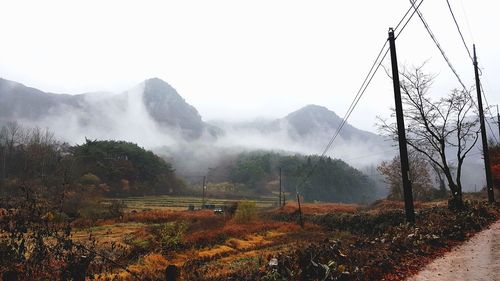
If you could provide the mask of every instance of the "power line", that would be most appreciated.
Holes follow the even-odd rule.
[[[465,91],[467,91],[467,88],[458,74],[458,73],[453,66],[450,61],[443,49],[437,40],[436,36],[433,33],[430,28],[430,27],[424,18],[422,14],[418,9],[418,6],[415,6],[415,4],[416,0],[410,0],[410,2],[414,8],[414,9],[418,15],[431,38],[439,50],[448,65]],[[466,48],[470,56],[470,52],[467,47],[464,40],[464,44]],[[493,132],[492,128],[491,130],[491,125],[487,122],[491,132],[493,133]],[[473,102],[476,107],[477,109],[478,105],[474,102]],[[496,136],[493,134],[493,136],[496,140]],[[463,36],[462,35],[459,28],[460,35]],[[455,20],[454,14],[453,16],[454,20]],[[484,93],[483,91],[483,96],[485,96]],[[458,28],[458,23],[457,26]],[[482,86],[481,89],[482,91]],[[486,102],[486,97],[485,100]],[[491,111],[490,114],[491,116]]]
[[[458,23],[451,7],[449,0],[446,0],[448,7],[454,21],[461,38],[462,41],[471,61],[473,61],[473,57],[472,56],[470,50],[467,45],[464,38]]]
[[[464,38],[459,25],[457,21],[452,8],[450,4],[449,0],[446,0],[448,7],[454,22],[459,34],[465,48],[471,61],[475,61],[474,60],[471,54],[470,50],[467,45]],[[486,105],[486,107],[491,116],[493,116],[486,96],[484,90],[484,86],[483,88],[481,81],[480,83],[480,89],[484,98]],[[492,129],[490,124],[486,118],[485,120],[488,125],[490,131],[497,142],[498,142],[497,138]],[[418,8],[419,7],[415,8],[418,9]]]
[[[344,117],[341,123],[337,129],[327,145],[320,156],[320,159],[323,158],[331,147],[333,143],[346,123],[352,112],[365,92],[367,88],[371,82],[377,71],[380,67],[387,54],[389,50],[388,48],[382,57],[377,66],[377,63],[387,44],[387,40],[386,40],[380,51],[369,72],[365,78],[361,87],[355,97]],[[299,194],[298,190],[307,180],[317,168],[319,163],[319,158],[303,179],[296,187],[296,193]]]
[[[415,4],[416,0],[410,0],[410,2],[418,15],[431,38],[437,47],[450,68],[464,89],[465,90],[467,90],[467,88],[451,63],[449,59],[441,46],[437,40],[437,39],[431,30],[428,24],[425,20],[422,14],[418,8]]]
[[[463,0],[460,0],[460,2],[462,10],[467,26],[469,34],[469,35],[473,42],[475,41],[474,38],[474,37],[471,30],[470,24],[468,19],[467,14],[465,10],[464,3],[463,5]]]
[[[414,10],[409,18],[398,33],[395,37],[396,40],[402,32],[410,21],[414,15],[415,13],[423,2],[425,0],[421,0],[419,4],[416,7],[416,9],[414,9],[413,8],[413,6],[409,8],[405,15],[400,21],[394,30],[395,31],[396,31],[403,20],[409,12],[409,11],[413,9],[413,11]]]
[[[368,158],[370,157],[379,155],[384,154],[391,152],[396,152],[398,148],[392,148],[392,149],[371,154],[357,156],[345,159],[346,158],[341,159],[344,161],[348,161],[350,160],[361,159]]]
[[[483,85],[481,80],[479,80],[480,90],[484,99],[486,106],[487,112],[489,112],[490,117],[493,118],[494,116],[492,112],[487,98],[485,93]],[[490,124],[486,118],[485,119],[486,123],[492,135],[496,142],[498,142],[498,140],[495,134],[492,129]],[[483,74],[483,73],[484,72],[480,71],[480,76],[484,75]],[[478,66],[478,70],[480,70],[480,69]]]
[[[320,159],[324,157],[336,139],[347,122],[348,119],[359,102],[375,75],[389,51],[388,47],[384,53],[384,49],[385,49],[389,40],[386,40],[383,45],[378,54],[372,65],[356,95],[350,105],[341,123],[328,143],[320,156]],[[296,191],[298,195],[298,189],[303,185],[316,169],[319,163],[319,159],[309,171],[303,179],[296,187]],[[404,15],[397,25],[395,30],[397,29],[408,15],[410,10],[415,7],[413,2],[412,5]],[[404,29],[415,13],[415,10],[411,15],[406,21],[401,30],[398,32],[398,37]],[[423,0],[421,0],[417,7],[418,7],[422,4]]]
[[[382,53],[388,42],[387,39],[384,43],[371,67],[352,102],[351,103],[341,123],[322,153],[321,156],[322,158],[326,154],[331,147],[333,143],[340,133],[340,132],[347,122],[347,120],[363,95],[374,76],[380,66],[382,62],[385,58],[389,50],[387,49],[371,77],[370,76],[374,68],[379,60]],[[412,7],[410,7],[398,23],[394,29],[396,31],[412,9]],[[412,18],[415,13],[415,10],[406,21],[402,28],[399,32],[397,36],[399,36]],[[422,4],[424,0],[421,0],[417,7],[418,8]]]
[[[398,23],[394,29],[394,31],[396,31],[404,20],[408,14],[413,8],[414,7],[410,7],[406,12],[399,22]],[[411,15],[410,17],[403,26],[400,32],[398,33],[401,33],[409,22],[415,13],[415,10]],[[418,7],[422,4],[423,0],[421,0],[421,2],[416,6]]]
[[[357,93],[350,105],[341,123],[320,156],[322,157],[326,154],[331,147],[333,143],[347,122],[347,120],[358,103],[370,83],[383,60],[387,54],[389,49],[388,48],[380,61],[374,72],[373,71],[376,65],[386,46],[388,41],[386,40],[383,45],[374,62]]]
[[[482,84],[481,79],[480,81],[480,85],[482,94],[484,98],[488,111],[493,118],[493,112],[492,114],[491,109],[485,94],[483,85]],[[481,74],[480,76],[482,76]]]

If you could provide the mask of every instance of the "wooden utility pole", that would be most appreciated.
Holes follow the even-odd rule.
[[[298,192],[296,193],[297,197],[298,206],[299,214],[299,221],[301,228],[304,228],[304,225],[302,215],[300,199],[299,193]]]
[[[279,171],[279,207],[282,207],[282,170],[280,166]]]
[[[478,109],[479,113],[481,134],[483,150],[483,156],[485,168],[486,180],[488,197],[488,201],[491,203],[495,202],[494,195],[490,163],[489,159],[489,155],[488,142],[486,133],[484,115],[482,102],[481,91],[481,87],[479,77],[478,65],[477,60],[475,44],[473,46],[473,52],[474,58],[473,62],[475,75],[476,88],[478,103]]]
[[[282,203],[283,208],[286,204],[286,196],[284,184],[283,184],[282,185],[282,199],[283,197],[282,202]],[[283,180],[282,182],[283,183]]]
[[[497,122],[499,133],[499,140],[500,138],[500,117],[499,108],[498,104],[496,105],[497,111]]]
[[[205,197],[206,181],[206,176],[203,176],[202,192],[202,209],[206,208],[205,207]]]
[[[402,179],[405,205],[406,222],[413,224],[415,221],[415,215],[413,202],[412,189],[411,183],[409,179],[409,173],[410,173],[407,149],[405,130],[403,111],[401,96],[399,76],[394,31],[391,27],[389,30],[389,38],[392,68],[393,88],[394,88],[395,106],[397,123],[398,137],[400,154]]]

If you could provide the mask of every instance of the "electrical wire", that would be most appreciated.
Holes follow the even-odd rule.
[[[431,30],[428,24],[420,11],[416,5],[415,7],[415,0],[409,0],[422,22],[428,33],[435,44],[448,65],[448,66],[452,71],[464,89],[465,90],[467,90],[467,88],[451,63],[449,59],[441,46],[437,40],[437,39]]]
[[[368,158],[374,156],[385,154],[392,152],[397,152],[398,150],[398,148],[394,148],[396,147],[393,148],[389,150],[383,151],[376,153],[366,155],[362,155],[349,158],[342,158],[343,161],[347,161],[351,160],[360,159]]]
[[[389,50],[388,47],[385,53],[384,53],[384,49],[386,48],[388,40],[386,40],[383,45],[371,67],[356,95],[350,105],[342,121],[329,141],[325,148],[320,155],[321,160],[326,154],[331,147],[333,143],[339,135],[341,130],[342,130],[351,114],[369,85],[386,56]],[[314,172],[318,166],[319,162],[319,158],[316,162],[295,188],[298,195],[299,193],[299,188],[302,187]],[[381,55],[382,59],[380,59]]]
[[[446,0],[449,10],[454,22],[461,39],[464,46],[468,54],[468,55],[472,62],[474,62],[474,58],[471,54],[470,50],[466,43],[463,35],[452,8],[450,4],[449,0]],[[481,81],[480,82],[480,91],[482,94],[485,101],[486,107],[491,117],[493,115],[483,88]],[[485,119],[490,131],[497,142],[498,142],[498,140],[492,129],[490,124],[486,118]],[[482,76],[482,72],[481,70],[481,74]],[[478,107],[477,104],[476,107]]]
[[[414,7],[410,7],[406,12],[404,15],[398,23],[394,29],[394,31],[398,30],[399,27],[404,20],[408,14],[413,8]],[[410,19],[406,21],[406,22],[402,28],[400,33],[403,31],[406,26],[413,16],[415,12],[415,10],[410,17]],[[421,0],[417,7],[419,7],[422,3],[425,0]]]
[[[473,61],[473,58],[471,54],[470,50],[467,45],[464,38],[460,28],[453,11],[450,4],[449,0],[446,0],[448,7],[454,21],[460,36],[462,41],[471,61]]]
[[[390,48],[387,48],[384,54],[384,50],[387,46],[388,40],[386,40],[383,45],[379,52],[357,93],[350,105],[342,121],[339,125],[331,139],[329,141],[319,158],[313,166],[303,178],[296,187],[296,192],[298,196],[299,192],[299,189],[309,178],[316,169],[319,163],[319,160],[323,158],[330,149],[336,139],[347,122],[348,119],[364,94],[388,53]],[[413,16],[417,12],[419,11],[414,8],[418,7],[422,4],[423,0],[418,5],[416,7],[412,1],[412,5],[399,22],[394,30],[398,28],[407,16],[409,12],[412,8],[415,10],[407,20],[398,34],[399,36]]]
[[[437,40],[436,36],[433,33],[430,28],[430,27],[424,18],[422,14],[418,9],[418,6],[415,6],[415,0],[409,0],[418,15],[431,38],[439,50],[449,67],[456,77],[458,81],[466,92],[467,90],[468,92],[467,88],[458,74],[458,73],[453,66],[450,61],[443,49]],[[491,132],[493,133],[491,127],[488,122],[487,122]],[[478,105],[474,102],[473,102],[475,106],[479,109]],[[469,53],[471,53],[470,52],[467,47],[464,40],[464,43]],[[493,134],[493,136],[496,140],[496,136]],[[456,18],[453,15],[454,19]],[[458,28],[458,23],[457,26]],[[484,92],[483,95],[484,97]]]
[[[464,5],[463,0],[460,0],[460,2],[462,10],[467,26],[470,37],[474,43],[475,40],[471,30],[471,29],[467,14],[465,10],[465,6]]]
[[[394,30],[396,31],[400,24],[406,16],[410,10],[414,10],[410,17],[403,26],[402,28],[395,37],[396,40],[402,32],[410,21],[414,15],[415,13],[423,2],[425,0],[421,0],[419,4],[416,7],[416,9],[413,9],[413,6],[409,8],[409,9],[405,15],[401,20],[399,24],[398,24]]]
[[[347,120],[358,103],[373,78],[374,74],[370,77],[370,75],[375,67],[387,44],[388,40],[386,40],[379,53],[363,82],[357,93],[355,97],[351,103],[341,123],[336,131],[323,151],[320,157],[323,157],[328,151],[344,126],[347,122]],[[381,63],[387,54],[389,49],[387,49],[379,64],[374,72],[376,72],[380,66]]]

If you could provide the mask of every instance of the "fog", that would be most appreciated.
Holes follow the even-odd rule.
[[[82,95],[77,107],[73,106],[61,105],[56,108],[51,110],[45,117],[35,121],[21,119],[20,122],[31,126],[46,127],[54,131],[60,139],[71,144],[76,144],[83,143],[86,139],[124,140],[136,143],[142,146],[150,149],[159,146],[175,144],[177,134],[173,129],[167,133],[162,133],[161,130],[148,113],[142,100],[144,88],[144,82],[126,92],[120,94],[104,93],[94,93]]]
[[[72,103],[59,102],[56,107],[52,107],[39,118],[35,120],[23,118],[21,113],[14,113],[19,122],[27,126],[36,126],[54,131],[58,138],[71,144],[81,144],[87,139],[123,140],[133,142],[152,150],[171,160],[179,173],[185,175],[206,173],[208,168],[216,166],[227,157],[246,151],[261,150],[278,151],[282,153],[298,154],[321,154],[335,131],[322,124],[310,124],[317,129],[303,136],[297,135],[286,120],[262,120],[258,122],[232,123],[217,121],[205,123],[205,129],[199,138],[187,139],[181,128],[163,125],[156,122],[144,104],[144,95],[145,83],[142,83],[123,93],[100,92],[77,95]],[[349,163],[358,167],[377,163],[393,155],[385,153],[389,145],[366,141],[353,136],[347,141],[341,134],[326,155],[344,159]],[[215,126],[222,130],[216,137],[208,132],[207,126]]]
[[[133,142],[145,148],[153,151],[172,163],[178,174],[187,179],[207,174],[209,170],[234,160],[239,153],[258,150],[278,152],[284,154],[320,155],[335,132],[332,128],[322,127],[319,123],[316,130],[306,135],[298,135],[285,119],[271,120],[260,120],[243,123],[232,123],[221,121],[209,122],[222,130],[218,136],[211,135],[206,128],[202,135],[195,139],[187,139],[180,128],[161,126],[152,118],[143,101],[144,82],[129,90],[122,93],[95,93],[80,95],[76,105],[61,105],[50,110],[44,117],[37,120],[17,120],[23,124],[29,126],[36,126],[53,130],[58,138],[71,144],[82,144],[86,139],[111,140],[123,140]],[[340,159],[365,172],[369,176],[376,177],[378,172],[374,168],[382,161],[391,159],[399,152],[390,141],[368,139],[355,136],[346,138],[341,133],[325,155]],[[465,190],[479,189],[485,184],[479,149],[475,149],[466,160],[463,170],[463,182]],[[270,128],[267,124],[274,124]]]

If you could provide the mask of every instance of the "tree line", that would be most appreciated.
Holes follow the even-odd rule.
[[[307,202],[319,201],[324,202],[368,202],[374,199],[374,188],[375,184],[370,178],[341,160],[328,157],[295,155],[283,155],[271,152],[251,152],[240,154],[229,170],[229,179],[235,183],[242,184],[251,189],[263,192],[278,191],[278,183],[279,171],[281,167],[283,191],[295,194],[297,187],[299,192]],[[314,172],[307,175],[314,167]]]
[[[63,185],[67,188],[73,188],[79,192],[83,192],[86,187],[93,186],[107,196],[124,196],[139,195],[172,194],[182,192],[186,185],[175,175],[172,165],[151,152],[144,149],[133,143],[122,141],[100,141],[86,139],[85,143],[73,146],[57,140],[52,132],[46,129],[24,127],[15,122],[10,122],[0,128],[0,157],[1,169],[0,196],[14,195],[20,191],[19,186],[23,185],[38,186],[43,189]]]

